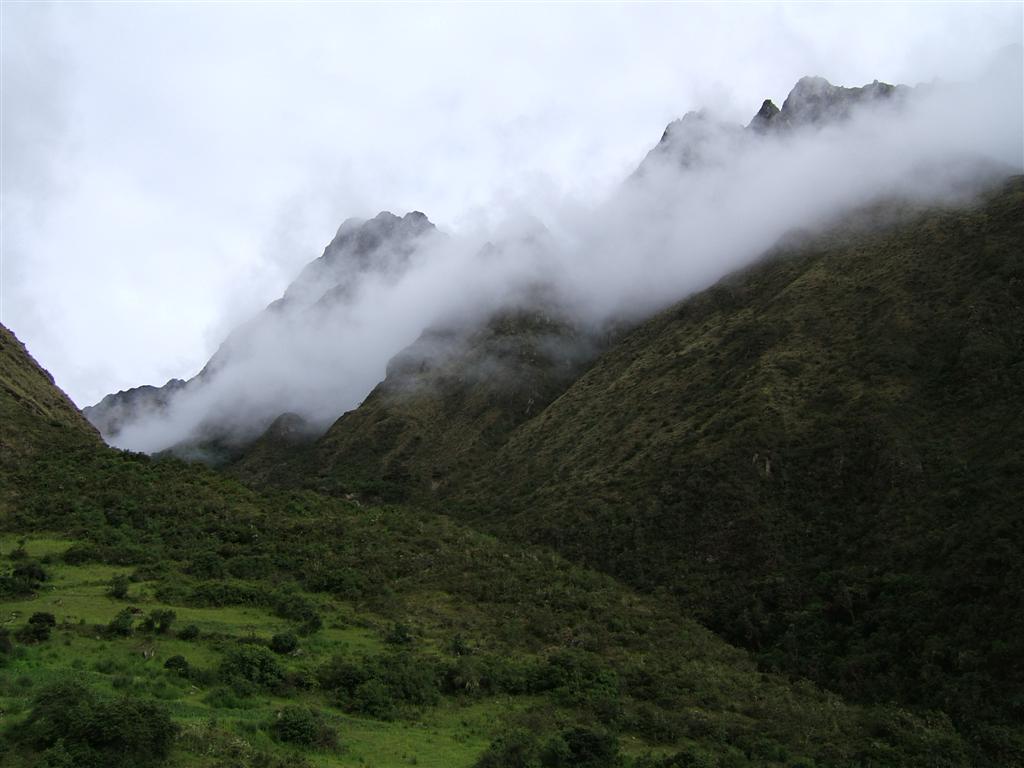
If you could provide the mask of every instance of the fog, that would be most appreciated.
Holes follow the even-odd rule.
[[[454,229],[436,220],[437,229],[392,241],[387,238],[366,257],[339,251],[338,263],[360,265],[344,273],[318,268],[307,270],[302,288],[234,334],[203,375],[173,397],[167,410],[134,420],[112,439],[117,446],[150,452],[164,449],[212,427],[207,435],[251,438],[282,412],[296,412],[322,428],[359,403],[383,377],[388,360],[437,323],[479,322],[497,309],[518,305],[539,294],[582,327],[595,328],[623,319],[635,321],[710,284],[756,258],[791,230],[820,228],[847,211],[879,199],[901,199],[930,204],[961,204],[988,182],[1024,168],[1024,138],[1020,49],[1004,51],[977,82],[928,85],[854,107],[848,118],[758,135],[711,111],[688,116],[674,126],[661,150],[649,154],[640,171],[626,178],[605,199],[590,203],[539,191],[508,204],[498,222],[488,215]],[[781,105],[784,94],[772,94]]]

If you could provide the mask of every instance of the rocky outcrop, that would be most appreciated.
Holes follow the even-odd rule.
[[[770,99],[766,99],[746,127],[717,120],[704,111],[690,112],[667,126],[658,144],[649,153],[633,176],[643,176],[659,163],[669,162],[671,166],[690,169],[713,164],[722,156],[727,156],[746,141],[769,134],[835,123],[848,119],[856,109],[873,102],[893,101],[906,95],[910,90],[908,86],[887,84],[876,80],[864,86],[851,88],[833,85],[822,77],[804,77],[797,82],[785,100],[781,109]]]

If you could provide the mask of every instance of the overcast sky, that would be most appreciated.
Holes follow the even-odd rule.
[[[841,85],[967,79],[979,73],[1001,46],[1022,43],[1022,3],[806,5],[402,5],[110,3],[94,5],[4,2],[2,8],[2,259],[0,316],[80,406],[119,389],[194,375],[232,327],[278,296],[302,266],[318,255],[343,219],[421,209],[440,227],[454,232],[551,199],[598,200],[639,162],[672,118],[707,105],[744,124],[767,97],[780,104],[798,77],[815,73]]]

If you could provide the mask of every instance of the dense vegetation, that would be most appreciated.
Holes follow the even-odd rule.
[[[823,234],[778,248],[750,269],[667,311],[621,340],[558,400],[512,435],[461,514],[502,534],[549,544],[571,558],[600,568],[644,589],[666,589],[686,611],[729,639],[754,651],[763,668],[807,677],[856,699],[941,708],[1009,764],[1024,761],[1024,739],[1019,728],[1024,711],[1024,518],[1024,418],[1024,184],[1020,178],[964,209],[923,211],[882,205]]]
[[[333,494],[354,493],[363,498],[404,501],[463,487],[475,473],[500,448],[515,428],[531,418],[563,392],[595,358],[602,341],[559,315],[550,296],[542,301],[535,297],[533,310],[505,310],[494,314],[478,328],[473,322],[431,329],[389,363],[387,376],[354,411],[344,414],[315,444],[298,428],[286,429],[297,417],[284,417],[225,469],[246,482],[262,487],[303,487]]]
[[[1,759],[12,766],[172,765],[221,766],[369,765],[508,766],[965,765],[970,748],[942,714],[853,706],[810,685],[759,672],[751,659],[658,600],[637,595],[609,578],[569,564],[546,549],[507,545],[439,516],[409,508],[361,506],[307,492],[258,494],[209,469],[106,449],[5,329],[0,364],[4,452],[0,455],[3,636],[0,640]]]
[[[520,399],[501,397],[501,380],[466,383],[491,340],[486,334],[440,368],[397,366],[364,406],[339,420],[305,455],[309,462],[275,481],[338,493],[386,494],[445,511],[503,538],[548,545],[568,557],[668,599],[732,642],[751,650],[762,669],[807,678],[860,702],[889,702],[945,712],[996,764],[1024,764],[1024,604],[1024,521],[1019,513],[1024,492],[1024,249],[1024,182],[1019,177],[971,202],[926,210],[898,200],[875,205],[818,233],[796,233],[748,269],[660,314],[619,339],[570,387],[550,379],[548,397],[527,414]],[[547,368],[532,364],[529,375],[543,379]],[[465,464],[448,473],[453,455]]]

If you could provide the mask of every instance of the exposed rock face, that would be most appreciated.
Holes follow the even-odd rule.
[[[340,226],[334,238],[325,249],[323,255],[306,266],[284,294],[283,302],[320,300],[329,294],[336,297],[347,295],[360,276],[368,272],[392,273],[405,267],[419,237],[434,230],[434,226],[422,212],[415,211],[400,217],[385,211],[368,221],[349,219]]]
[[[773,119],[778,115],[780,110],[771,99],[766,99],[758,112],[747,127],[754,132],[761,133],[765,132],[771,124]]]
[[[856,108],[872,102],[887,101],[903,97],[911,89],[902,85],[893,86],[876,80],[861,87],[850,88],[833,85],[822,77],[805,77],[798,81],[779,109],[771,99],[765,100],[746,128],[714,119],[705,112],[690,112],[669,124],[657,146],[650,151],[636,173],[641,176],[655,164],[668,160],[677,167],[694,168],[715,163],[719,155],[727,155],[744,142],[763,135],[813,126],[820,126],[848,119]]]
[[[910,90],[907,86],[894,86],[877,80],[858,88],[847,88],[833,85],[821,77],[803,77],[794,87],[776,114],[764,121],[766,125],[775,128],[792,128],[809,125],[818,125],[848,119],[855,107],[869,103],[901,96]]]

